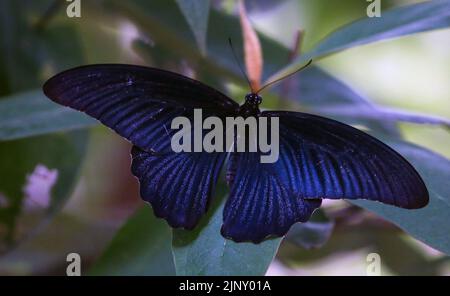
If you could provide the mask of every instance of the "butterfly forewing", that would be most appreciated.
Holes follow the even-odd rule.
[[[68,70],[59,74],[48,80],[44,86],[44,92],[49,98],[58,103],[84,112],[100,121],[142,149],[152,149],[153,140],[166,133],[172,119],[177,116],[184,116],[195,108],[201,108],[206,117],[213,115],[221,117],[228,115],[233,115],[238,106],[235,102],[219,92],[199,82],[178,74],[163,70],[139,66],[114,64],[84,66]]]
[[[425,184],[413,166],[399,154],[385,144],[371,136],[355,128],[333,120],[309,114],[293,112],[263,112],[264,116],[275,116],[280,118],[280,159],[282,166],[280,172],[282,179],[292,184],[304,199],[326,198],[331,199],[367,199],[410,209],[420,208],[428,204],[428,194]]]

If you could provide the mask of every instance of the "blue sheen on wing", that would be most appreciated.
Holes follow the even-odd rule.
[[[306,199],[326,198],[331,199],[368,199],[409,209],[423,208],[428,202],[428,192],[423,181],[412,165],[399,154],[385,144],[371,136],[355,128],[333,120],[309,114],[294,112],[264,112],[264,116],[276,116],[280,118],[280,159],[283,163],[285,182],[290,182],[295,189]]]
[[[307,222],[315,209],[319,207],[322,199],[368,199],[410,209],[420,208],[428,204],[428,192],[418,173],[402,156],[378,140],[352,127],[330,119],[303,113],[278,111],[262,112],[261,116],[279,116],[280,128],[279,160],[274,163],[261,163],[261,153],[231,153],[226,177],[231,189],[223,212],[224,221],[221,231],[223,235],[236,241],[251,241],[257,244],[269,236],[283,236],[295,222]],[[151,203],[156,216],[166,219],[172,227],[194,228],[207,209],[219,174],[228,153],[174,153],[170,147],[171,137],[178,131],[170,129],[171,121],[177,116],[185,116],[192,120],[194,108],[202,108],[203,117],[216,116],[222,118],[239,115],[239,105],[219,92],[201,83],[178,74],[158,69],[128,65],[106,64],[85,66],[65,71],[48,80],[44,86],[44,92],[53,101],[86,113],[102,122],[132,143],[132,173],[139,179],[142,198]]]
[[[235,241],[249,241],[258,243],[270,236],[282,236],[287,233],[292,224],[299,222],[307,222],[314,210],[321,205],[321,200],[305,199],[292,183],[287,182],[283,165],[281,159],[274,163],[260,163],[260,153],[252,153],[232,153],[229,166],[235,172],[228,172],[234,175],[233,179],[229,180],[231,191],[225,206],[223,215],[224,221],[221,231],[222,235]]]
[[[201,108],[205,117],[214,115],[222,118],[228,115],[233,116],[239,105],[219,92],[199,82],[178,74],[158,69],[130,65],[104,64],[83,66],[65,71],[48,80],[43,87],[45,94],[55,102],[84,112],[95,118],[127,139],[134,145],[132,151],[132,172],[140,181],[141,198],[151,203],[156,215],[166,219],[171,226],[192,229],[206,211],[226,153],[174,153],[171,148],[171,138],[177,131],[170,128],[172,120],[177,116],[184,116],[192,119],[194,108]]]
[[[221,93],[199,82],[178,74],[158,69],[132,65],[110,64],[84,66],[68,70],[56,75],[47,81],[43,88],[46,95],[55,102],[84,112],[97,119],[140,148],[149,151],[158,149],[155,145],[154,140],[167,134],[172,119],[177,116],[189,116],[194,108],[202,108],[205,117],[214,115],[221,117],[234,114],[239,105]]]
[[[193,229],[205,213],[208,207],[218,176],[226,155],[223,153],[170,153],[163,155],[156,156],[150,153],[144,151],[135,146],[132,148],[132,173],[140,180],[140,193],[142,198],[151,203],[156,216],[165,219],[173,227],[183,227],[187,229]]]
[[[367,199],[410,209],[425,207],[429,199],[426,187],[416,170],[399,154],[378,140],[363,132],[352,127],[327,118],[297,112],[267,111],[260,116],[279,116],[280,128],[280,150],[278,162],[265,164],[260,163],[260,153],[232,153],[227,172],[227,180],[232,188],[224,210],[224,223],[221,230],[223,235],[236,241],[251,241],[257,243],[269,236],[283,236],[295,222],[307,222],[315,208],[319,207],[322,199]]]

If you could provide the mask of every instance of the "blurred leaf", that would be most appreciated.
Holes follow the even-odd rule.
[[[287,241],[306,249],[310,249],[319,248],[326,244],[330,237],[334,228],[334,221],[329,220],[320,209],[315,211],[313,215],[309,221],[305,223],[297,223],[292,226],[287,235],[286,238]]]
[[[7,203],[0,208],[0,225],[4,226],[8,229],[3,239],[7,246],[22,238],[24,229],[20,229],[21,233],[16,233],[16,226],[19,221],[19,216],[23,214],[26,202],[36,206],[38,210],[42,210],[47,215],[56,211],[62,206],[69,196],[74,186],[74,180],[77,176],[85,152],[87,140],[85,132],[80,131],[71,133],[40,137],[31,138],[26,140],[20,140],[4,142],[0,143],[0,192]],[[30,175],[38,165],[43,165],[49,169],[56,169],[58,173],[58,177],[56,183],[51,192],[50,204],[44,204],[39,200],[25,200],[24,188],[27,184],[27,175]],[[37,221],[32,227],[39,226]]]
[[[105,251],[89,272],[90,275],[175,275],[175,269],[171,249],[171,232],[165,221],[156,218],[153,214],[150,206],[145,206],[136,212],[124,225],[118,232]]]
[[[323,40],[313,49],[309,52],[301,56],[288,66],[279,71],[273,75],[271,80],[292,72],[310,59],[315,60],[334,53],[356,46],[422,32],[450,27],[450,1],[446,0],[436,0],[404,6],[381,12],[381,18],[371,18],[367,17],[356,21],[338,29]]]
[[[52,102],[43,94],[42,90],[38,90],[12,95],[0,100],[0,141],[15,139],[32,136],[61,131],[65,131],[94,126],[97,122],[83,113],[75,111]]]
[[[450,225],[448,222],[450,215],[450,188],[447,183],[450,179],[450,161],[442,156],[420,147],[404,142],[394,141],[385,142],[395,149],[414,165],[424,180],[430,195],[430,203],[424,208],[417,210],[406,210],[378,203],[366,201],[356,201],[354,203],[365,208],[394,223],[411,235],[432,247],[445,253],[450,255],[450,242],[448,238],[450,231]]]
[[[194,35],[199,48],[204,55],[206,52],[206,39],[208,27],[208,22],[210,6],[210,0],[176,0],[176,2],[180,8],[188,23]]]
[[[221,236],[220,231],[222,223],[222,214],[224,202],[222,202],[208,210],[208,218],[206,222],[201,224],[191,231],[176,229],[173,233],[173,251],[177,275],[225,275],[229,276],[234,275],[245,275],[249,276],[264,275],[276,252],[281,241],[280,238],[267,240],[258,245],[251,243],[236,243]]]

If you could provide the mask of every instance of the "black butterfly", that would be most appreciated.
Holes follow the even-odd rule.
[[[55,102],[84,112],[102,122],[132,143],[132,173],[140,180],[140,192],[143,199],[151,203],[156,216],[163,218],[173,227],[194,228],[207,210],[223,163],[228,159],[227,176],[231,189],[223,214],[224,222],[221,231],[223,236],[238,242],[245,241],[260,242],[269,236],[284,236],[293,223],[307,221],[323,199],[369,199],[404,208],[413,209],[424,207],[429,199],[426,187],[418,173],[402,156],[380,141],[357,129],[333,120],[305,113],[281,111],[260,111],[258,106],[262,98],[256,94],[247,94],[245,103],[240,106],[234,101],[218,91],[199,82],[178,74],[158,69],[131,65],[106,64],[84,66],[62,72],[47,81],[43,88],[46,95]],[[193,108],[202,108],[204,116],[216,116],[220,118],[252,115],[256,116],[279,117],[280,135],[279,160],[274,163],[260,163],[259,152],[212,152],[175,153],[170,150],[170,138],[176,131],[167,128],[175,116],[193,117]]]

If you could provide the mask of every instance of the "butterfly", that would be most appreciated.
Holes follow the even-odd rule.
[[[132,143],[132,174],[139,180],[141,197],[150,203],[156,216],[164,219],[174,228],[194,229],[208,209],[222,168],[226,164],[226,176],[230,189],[223,213],[222,235],[237,242],[249,241],[257,244],[269,237],[285,235],[294,222],[307,222],[314,210],[320,207],[323,199],[367,199],[407,209],[417,209],[425,206],[429,199],[427,188],[415,168],[398,153],[377,139],[357,129],[334,120],[306,113],[283,111],[260,111],[261,96],[254,92],[247,95],[244,104],[240,105],[222,93],[200,82],[175,73],[159,69],[133,65],[117,64],[100,64],[83,66],[65,71],[49,79],[43,87],[44,94],[56,103],[84,112],[98,120]],[[174,152],[170,150],[170,139],[176,131],[168,128],[174,117],[181,116],[192,118],[195,108],[201,108],[205,116],[215,116],[221,118],[243,116],[279,117],[279,159],[273,163],[260,163],[260,152]]]

